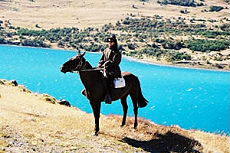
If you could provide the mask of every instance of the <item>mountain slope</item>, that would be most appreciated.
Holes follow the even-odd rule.
[[[163,16],[167,18],[173,17],[194,18],[201,18],[216,20],[229,17],[228,9],[225,9],[219,12],[202,12],[205,10],[209,10],[210,6],[216,5],[221,6],[225,8],[228,7],[228,3],[223,0],[205,0],[205,5],[197,7],[188,7],[172,5],[161,5],[157,3],[157,0],[150,0],[146,2],[143,2],[139,0],[86,0],[82,1],[66,0],[48,0],[50,1],[42,0],[5,0],[0,2],[0,20],[4,21],[7,20],[15,26],[25,27],[30,28],[36,28],[36,26],[46,29],[62,27],[76,27],[80,28],[93,27],[100,27],[106,24],[110,23],[114,24],[118,21],[125,18],[131,14],[141,17],[142,16],[151,16],[158,15]],[[183,10],[188,8],[189,14],[184,14],[180,13],[180,10]]]

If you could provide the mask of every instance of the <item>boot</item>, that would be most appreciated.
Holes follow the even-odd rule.
[[[106,76],[103,81],[103,84],[105,88],[106,93],[105,98],[104,100],[106,104],[111,104],[112,102],[110,91],[110,83],[108,78]]]

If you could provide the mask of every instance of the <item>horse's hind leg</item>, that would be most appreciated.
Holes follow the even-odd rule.
[[[123,114],[124,112],[123,116],[122,125],[120,126],[124,126],[126,123],[127,112],[128,108],[127,101],[127,96],[121,98],[121,103],[123,107]]]
[[[137,94],[133,94],[131,95],[130,95],[133,103],[134,111],[135,118],[134,127],[136,129],[138,125],[137,119],[138,113],[138,104],[137,106],[138,102],[137,99],[139,98],[135,95]]]

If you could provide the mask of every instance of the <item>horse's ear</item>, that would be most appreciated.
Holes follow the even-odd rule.
[[[79,56],[83,57],[86,53],[85,51],[84,53]]]

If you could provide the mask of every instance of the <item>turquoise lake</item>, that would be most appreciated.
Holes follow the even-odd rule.
[[[139,110],[139,116],[150,120],[158,124],[169,125],[178,125],[183,128],[188,129],[196,129],[218,133],[225,133],[229,134],[229,118],[230,84],[230,73],[222,71],[191,69],[157,65],[145,63],[123,58],[121,65],[122,71],[128,71],[133,73],[140,79],[143,95],[149,102],[148,106]],[[23,84],[34,92],[43,93],[47,93],[59,99],[65,99],[71,102],[71,104],[89,113],[93,112],[87,99],[81,94],[81,90],[84,88],[81,82],[78,74],[72,73],[64,74],[60,72],[60,68],[65,61],[77,54],[73,51],[35,48],[0,45],[0,79],[17,80],[19,84]],[[110,105],[102,104],[102,114],[123,114],[122,107],[119,100]],[[101,53],[87,53],[85,57],[93,66],[96,66],[101,56]],[[133,109],[130,97],[128,101],[129,107],[128,115],[133,117]]]

